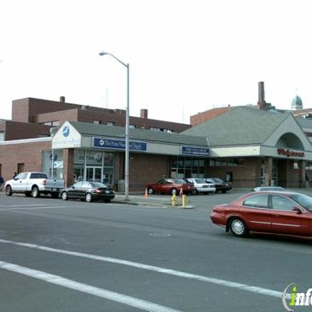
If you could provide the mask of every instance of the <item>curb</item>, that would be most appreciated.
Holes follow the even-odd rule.
[[[141,197],[137,198],[134,197],[136,196],[130,196],[128,201],[125,201],[123,195],[116,195],[116,197],[110,202],[115,203],[131,205],[151,206],[153,206],[163,208],[170,208],[187,209],[191,209],[195,207],[191,205],[184,206],[183,208],[182,204],[178,204],[174,206],[172,205],[170,200],[166,201],[167,202],[162,201],[152,200],[146,199],[144,202]]]

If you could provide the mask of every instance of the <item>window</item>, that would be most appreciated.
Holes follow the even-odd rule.
[[[45,173],[32,173],[30,177],[30,179],[46,179],[47,177]]]
[[[302,194],[295,194],[291,196],[292,201],[293,200],[300,205],[311,212],[312,212],[312,198],[309,196]]]
[[[180,157],[173,157],[171,160],[171,177],[176,178],[202,178],[204,177],[205,167],[205,159],[200,158]]]
[[[59,126],[59,120],[55,120],[53,121],[49,121],[43,122],[44,125],[53,126]]]
[[[256,195],[249,198],[244,201],[243,205],[246,206],[254,207],[259,208],[268,208],[268,195],[266,194],[262,194],[260,195]]]
[[[24,171],[24,163],[18,163],[17,165],[17,169],[18,171],[17,172],[19,173]]]
[[[296,205],[293,201],[285,197],[277,195],[272,195],[272,207],[274,210],[278,210],[291,211]]]
[[[75,185],[75,188],[81,188],[83,185],[83,181],[81,181],[76,183],[75,183],[74,187]]]
[[[27,173],[22,173],[18,174],[15,178],[16,179],[26,179],[27,177]]]
[[[94,120],[93,123],[96,124],[101,124],[101,121],[99,120]]]

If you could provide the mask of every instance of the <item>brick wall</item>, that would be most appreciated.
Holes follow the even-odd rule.
[[[233,187],[244,188],[252,188],[260,185],[260,177],[261,163],[260,159],[256,158],[245,158],[243,165],[235,166],[225,166],[207,167],[207,177],[216,177],[220,178],[224,180],[225,178],[226,172],[232,172],[233,179],[232,184]]]
[[[50,136],[50,126],[35,124],[24,123],[11,121],[6,121],[5,126],[5,141],[12,140],[23,139],[36,138],[46,136]]]
[[[155,155],[142,154],[130,153],[129,178],[130,191],[140,191],[144,192],[146,184],[156,182],[164,176],[168,177],[169,173],[169,156]]]
[[[14,172],[17,172],[17,168],[19,163],[24,163],[24,171],[41,171],[41,154],[43,150],[49,150],[51,147],[51,141],[44,141],[40,142],[24,143],[14,144],[10,144],[0,145],[0,162],[2,170],[3,179],[7,180],[12,178]]]

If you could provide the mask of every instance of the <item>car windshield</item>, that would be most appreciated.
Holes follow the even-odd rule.
[[[293,200],[300,205],[311,212],[312,212],[312,198],[306,195],[302,194],[295,194],[290,196],[292,200]]]
[[[217,183],[223,183],[223,180],[222,180],[218,178],[212,178],[213,181]]]

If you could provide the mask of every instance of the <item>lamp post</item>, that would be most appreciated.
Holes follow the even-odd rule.
[[[107,52],[103,51],[99,53],[100,56],[109,55],[119,62],[121,64],[127,68],[127,99],[126,114],[125,135],[125,166],[124,170],[125,180],[125,199],[123,200],[128,201],[129,199],[129,106],[130,102],[129,85],[129,71],[130,73],[129,63],[125,63],[112,54]]]

